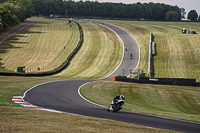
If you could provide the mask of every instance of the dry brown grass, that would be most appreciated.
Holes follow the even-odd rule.
[[[49,112],[30,109],[9,107],[0,107],[0,118],[1,116],[0,123],[0,132],[3,133],[7,132],[11,132],[18,133],[16,132],[24,133],[31,132],[31,133],[35,132],[46,133],[46,132],[51,133],[55,132],[62,133],[64,132],[69,133],[85,133],[87,132],[92,133],[96,132],[97,133],[102,133],[106,132],[115,133],[117,132],[122,133],[137,133],[148,132],[153,133],[157,132],[162,133],[170,133],[174,131],[172,131],[159,129],[147,127],[131,124],[119,122],[114,121],[110,120],[94,118],[82,116],[73,115],[64,113],[55,113]]]

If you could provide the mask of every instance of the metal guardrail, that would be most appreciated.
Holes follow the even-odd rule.
[[[152,32],[150,35],[150,38],[149,49],[149,53],[148,68],[148,73],[150,78],[154,77],[154,69],[153,58],[153,54],[154,56],[156,52],[154,48],[154,52],[152,49],[152,45],[153,43],[155,49],[154,36]]]

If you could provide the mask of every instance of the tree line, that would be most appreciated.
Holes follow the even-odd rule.
[[[0,32],[4,30],[8,27],[12,25],[17,24],[20,22],[22,22],[28,18],[31,17],[32,14],[34,14],[34,10],[35,11],[31,0],[15,0],[11,1],[5,0],[0,0]]]
[[[81,0],[77,2],[70,0],[11,0],[0,0],[0,31],[1,31],[11,25],[22,22],[27,18],[32,16],[30,15],[39,15],[48,16],[51,14],[55,14],[66,15],[66,11],[69,17],[84,17],[84,16],[104,18],[104,17],[109,18],[137,19],[149,20],[160,21],[180,21],[185,15],[185,9],[177,6],[173,6],[160,3],[142,3],[138,2],[134,4],[112,3],[108,2],[100,3],[98,1],[92,2],[88,0],[84,2]],[[196,21],[199,15],[194,10],[189,14],[188,18],[192,21]],[[199,19],[200,21],[200,16]]]
[[[184,8],[179,8],[178,6],[174,6],[158,3],[143,3],[143,4],[139,2],[134,4],[113,3],[106,2],[104,3],[100,3],[97,1],[93,2],[89,1],[85,1],[85,2],[81,1],[77,2],[70,0],[66,1],[60,0],[32,0],[36,12],[34,13],[37,15],[42,15],[47,16],[51,14],[66,14],[66,10],[69,17],[70,16],[84,16],[99,17],[120,18],[126,18],[141,19],[141,18],[158,21],[164,21],[166,20],[166,16],[165,16],[168,11],[173,11],[177,14],[176,19],[177,21],[180,20],[185,10]]]

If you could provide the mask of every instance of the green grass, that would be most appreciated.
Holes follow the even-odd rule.
[[[69,67],[68,67],[61,73],[55,75],[55,77],[67,77],[75,79],[79,78],[83,79],[88,78],[93,79],[102,78],[111,73],[115,70],[121,61],[123,50],[122,45],[122,41],[121,43],[119,39],[115,34],[115,33],[110,30],[109,29],[99,25],[92,23],[84,22],[80,22],[81,27],[82,25],[84,36],[84,42],[81,48],[71,62]]]
[[[0,56],[1,62],[0,71],[5,71],[9,70],[12,71],[16,71],[17,67],[22,66],[26,66],[26,72],[33,72],[37,71],[37,67],[40,67],[42,71],[46,71],[51,70],[63,63],[76,46],[79,40],[79,33],[77,25],[73,24],[73,32],[69,25],[64,24],[65,20],[59,20],[53,19],[49,20],[44,18],[29,18],[32,20],[37,21],[37,23],[19,32],[6,41],[0,45]],[[70,41],[71,35],[73,35],[73,39]],[[65,50],[64,47],[65,45],[67,45]],[[68,44],[69,41],[71,42]]]
[[[105,81],[99,81],[97,82],[92,82],[85,85],[81,88],[81,94],[87,99],[91,101],[105,106],[109,106],[111,102],[112,98],[123,93],[125,94],[126,100],[123,110],[140,113],[142,113],[160,116],[171,118],[179,119],[196,122],[200,123],[200,87],[191,87],[175,86],[157,85],[139,84],[119,82]]]
[[[1,118],[0,122],[1,132],[42,132],[108,132],[170,132],[172,131],[151,128],[130,124],[107,120],[87,117],[68,115],[70,114],[49,113],[51,112],[40,111],[29,109],[6,107],[9,106],[20,106],[16,104],[11,100],[13,96],[20,96],[25,90],[41,83],[52,81],[67,79],[66,77],[73,78],[97,78],[102,77],[112,72],[119,63],[121,58],[122,46],[120,42],[118,37],[112,32],[106,28],[93,24],[82,23],[83,28],[84,32],[84,43],[82,47],[76,56],[72,61],[70,67],[61,73],[57,75],[48,77],[4,77],[0,76],[0,106]],[[112,65],[111,67],[108,65]],[[91,70],[95,69],[95,71]]]
[[[22,96],[22,93],[29,88],[30,88],[36,85],[46,82],[54,81],[58,80],[62,80],[60,79],[53,78],[41,77],[22,77],[4,76],[0,76],[0,106],[19,106],[19,105],[12,102],[12,97],[15,96]]]
[[[33,77],[35,78],[27,77],[10,77],[0,76],[0,118],[1,116],[0,123],[0,132],[72,132],[76,133],[85,132],[99,132],[97,133],[106,132],[125,132],[129,133],[152,132],[152,133],[157,132],[170,133],[174,131],[152,128],[126,123],[108,120],[74,115],[63,113],[56,113],[38,110],[23,108],[11,100],[13,96],[21,96],[24,91],[33,86],[46,82],[59,80],[63,80],[63,78],[41,77]],[[19,108],[13,106],[18,106]]]
[[[41,67],[41,71],[46,71],[51,70],[57,67],[63,63],[74,49],[77,45],[79,40],[79,31],[77,25],[73,23],[73,32],[69,25],[64,24],[66,20],[50,20],[43,18],[30,18],[38,22],[30,27],[25,29],[7,41],[0,45],[0,51],[1,49],[0,56],[1,62],[0,71],[16,71],[16,68],[20,66],[26,66],[26,72],[37,72],[37,67]],[[96,24],[84,22],[80,22],[83,29],[84,35],[84,40],[83,44],[81,48],[77,54],[71,62],[69,67],[61,73],[54,76],[57,77],[68,77],[77,79],[78,78],[92,78],[90,79],[102,78],[108,75],[114,71],[121,61],[123,49],[122,47],[122,43],[116,34],[110,30],[102,26]],[[68,44],[65,50],[64,51],[64,46]],[[69,40],[70,42],[68,45]]]
[[[51,81],[72,79],[91,78],[100,78],[104,77],[113,71],[119,63],[122,55],[122,45],[118,37],[113,32],[106,28],[96,24],[83,22],[80,22],[84,33],[84,41],[83,45],[76,56],[72,60],[69,67],[61,73],[53,76],[45,77],[6,77],[0,76],[0,110],[1,114],[0,125],[0,132],[57,132],[143,132],[171,132],[173,131],[162,130],[113,121],[101,119],[63,114],[54,113],[29,109],[6,107],[9,106],[20,106],[11,101],[13,96],[20,96],[26,90],[38,84]],[[153,85],[131,84],[127,84],[105,81],[98,82],[87,84],[82,90],[87,91],[82,93],[86,94],[88,99],[95,99],[102,100],[102,96],[106,96],[103,102],[105,106],[108,106],[114,96],[124,92],[126,95],[127,100],[125,104],[124,109],[131,111],[156,115],[192,121],[199,122],[199,88],[191,87],[184,87]],[[8,65],[5,59],[7,54],[11,54],[9,58],[14,57],[18,57],[22,54],[27,52],[24,46],[35,48],[35,53],[28,53],[24,58],[28,58],[29,54],[35,57],[34,58],[29,64],[38,64],[35,61],[37,53],[45,56],[41,58],[42,63],[51,64],[48,69],[49,69],[61,64],[48,59],[56,57],[62,49],[64,44],[70,38],[64,38],[64,40],[58,40],[59,43],[54,43],[56,38],[60,38],[61,35],[57,33],[66,34],[65,37],[72,33],[64,23],[65,20],[61,21],[35,18],[39,22],[29,28],[24,30],[9,41],[5,47],[1,47],[0,56],[0,71],[9,71],[19,65],[24,65],[19,62],[18,65],[14,64]],[[149,35],[151,31],[157,34],[155,39],[157,40],[158,35],[163,35],[178,26],[176,34],[179,34],[179,24],[168,26],[165,29],[160,26],[161,22],[143,22],[139,22],[133,23],[129,21],[109,21],[124,28],[138,41],[141,51],[141,68],[147,70],[148,52]],[[50,48],[54,48],[56,47],[55,51],[46,49],[44,46],[48,43]],[[78,34],[74,34],[73,43],[76,44]],[[167,42],[164,38],[159,40],[163,43]],[[11,65],[17,65],[9,70],[8,69]],[[62,57],[68,57],[65,55],[61,55],[59,59],[60,61]],[[196,52],[194,58],[200,56]],[[38,41],[35,45],[31,46],[36,40]],[[193,43],[197,38],[196,39],[188,41]],[[75,33],[79,31],[74,27]],[[198,52],[199,49],[194,49],[194,51]],[[47,58],[49,51],[51,55]],[[19,56],[12,56],[12,54],[16,54]],[[161,57],[166,60],[168,61],[168,58]],[[66,49],[73,49],[73,46]],[[17,49],[23,50],[20,53]],[[198,63],[193,65],[198,67]],[[45,37],[48,41],[44,42]],[[164,72],[166,71],[166,67],[164,67]],[[189,37],[197,37],[192,35]],[[198,33],[198,26],[196,30]],[[191,50],[195,45],[190,48]],[[67,29],[62,28],[63,26]]]
[[[160,22],[126,21],[122,21],[104,20],[109,23],[114,24],[124,29],[130,33],[137,41],[140,47],[140,67],[146,74],[148,71],[148,65],[149,41],[150,33],[153,33],[155,36],[155,40],[157,52],[157,56],[154,57],[155,61],[154,62],[155,73],[155,77],[170,78],[188,78],[197,79],[197,81],[200,81],[200,50],[199,46],[200,42],[200,23],[176,22]],[[190,26],[191,28],[199,34],[194,35],[188,34],[182,34],[182,28],[187,28],[188,30]]]

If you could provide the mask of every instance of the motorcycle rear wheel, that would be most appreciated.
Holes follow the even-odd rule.
[[[116,104],[114,110],[113,108],[113,112],[116,112],[120,110],[121,109],[119,104]]]

